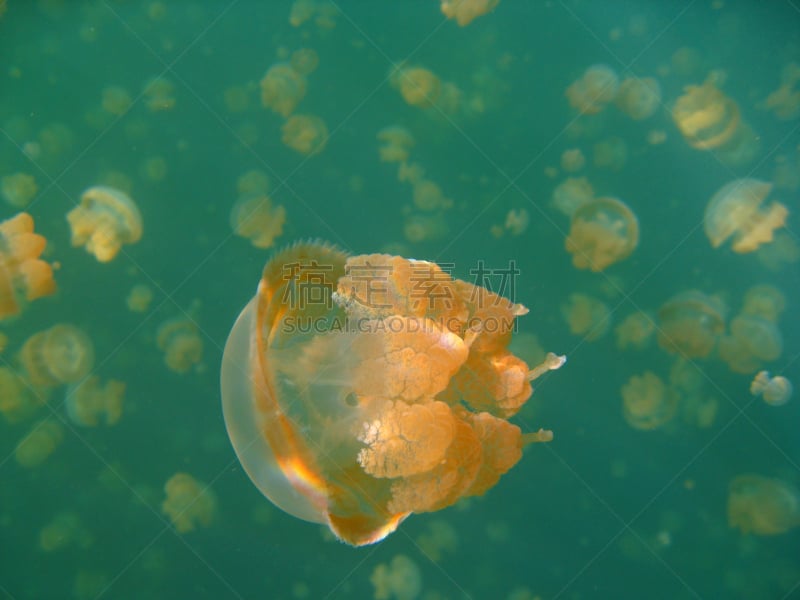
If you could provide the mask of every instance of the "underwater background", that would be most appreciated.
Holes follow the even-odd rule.
[[[47,242],[42,258],[53,265],[57,293],[26,303],[20,314],[0,320],[0,479],[0,598],[397,598],[401,599],[800,598],[800,411],[796,397],[778,407],[750,394],[750,383],[761,368],[800,384],[800,244],[800,74],[800,5],[792,0],[566,1],[506,0],[463,26],[445,16],[436,0],[234,1],[0,0],[0,222],[26,210]],[[499,273],[513,264],[518,273],[502,292],[528,307],[511,348],[535,365],[545,350],[567,355],[567,365],[535,382],[533,397],[511,421],[525,432],[552,429],[554,441],[525,448],[523,459],[488,492],[436,513],[412,515],[386,541],[357,549],[339,542],[325,528],[285,515],[261,495],[241,468],[228,439],[220,405],[219,372],[225,340],[238,314],[255,293],[264,264],[274,252],[296,240],[323,239],[353,254],[385,252],[452,265],[452,275],[469,281],[480,263]],[[773,318],[780,351],[738,369],[716,353],[690,357],[670,346],[665,302],[690,289],[713,299],[724,329],[713,334],[725,338],[748,290],[763,284],[781,292],[786,306]],[[28,384],[21,350],[30,336],[64,322],[82,330],[95,348],[89,375],[125,383],[121,412],[112,424],[79,422],[66,409],[75,384],[38,389]],[[619,197],[638,219],[638,245],[629,256],[598,272],[577,268],[565,246],[571,220],[552,198],[560,183],[583,176],[598,197]],[[704,230],[706,204],[724,184],[744,177],[772,183],[769,200],[786,206],[789,216],[770,241],[748,254],[712,246]],[[143,234],[104,264],[74,241],[66,215],[80,203],[83,191],[98,184],[127,192],[141,213]],[[671,112],[687,86],[706,83],[722,92],[749,128],[746,151],[733,157],[688,143]],[[582,111],[565,94],[593,65],[606,65],[622,79],[652,77],[660,90],[652,114],[634,119],[616,102]],[[675,403],[656,427],[639,429],[624,417],[622,387],[648,370],[657,376]],[[305,88],[285,115],[261,98],[268,68],[302,58],[319,64],[297,70]],[[251,210],[278,232],[259,248],[236,232],[236,202],[254,191],[263,201]],[[308,151],[284,141],[288,114],[314,115],[327,125],[327,140]],[[423,67],[451,96],[411,102],[403,90],[402,69]],[[388,160],[377,134],[388,126],[401,126],[415,140],[402,161]],[[732,480],[758,474],[747,488],[749,529],[728,514]],[[634,313],[652,327],[640,346],[625,346],[615,328]],[[171,513],[165,483],[178,473],[188,474],[189,500]],[[178,323],[185,345],[170,365],[164,325]],[[430,203],[416,196],[419,170],[440,189]],[[29,461],[19,456],[22,443],[40,444]],[[12,373],[25,383],[22,393],[6,386]],[[187,524],[179,520],[201,506],[206,510]],[[34,405],[20,408],[16,392]]]

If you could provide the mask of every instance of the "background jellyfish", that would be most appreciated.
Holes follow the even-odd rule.
[[[71,241],[73,246],[84,246],[87,252],[94,255],[99,262],[108,262],[114,259],[124,244],[133,244],[139,241],[142,235],[142,219],[138,208],[132,199],[119,189],[101,186],[94,186],[83,192],[80,205],[71,210],[66,216],[71,229]]]
[[[112,380],[105,381],[105,385],[101,385],[100,378],[95,375],[77,384],[70,386],[67,391],[65,404],[67,415],[72,422],[83,427],[95,427],[102,423],[108,426],[116,424],[119,420],[122,414],[125,386],[123,382]]]
[[[667,387],[659,377],[652,372],[648,371],[640,375],[633,375],[621,390],[623,402],[623,415],[627,423],[637,429],[647,430],[656,429],[667,423],[675,416],[678,405],[679,395],[672,389]]]
[[[787,403],[791,397],[793,391],[793,387],[791,383],[787,378],[780,376],[771,377],[767,371],[761,371],[757,373],[750,386],[750,391],[753,396],[761,396],[765,403],[774,406],[780,406]]]
[[[678,294],[666,302],[658,311],[659,324],[657,337],[659,345],[669,352],[678,354],[687,358],[700,358],[708,356],[713,350],[725,327],[725,306],[719,299],[695,290],[688,290]]]
[[[58,324],[47,330],[36,333],[24,343],[19,353],[19,360],[28,379],[35,386],[51,387],[78,381],[88,374],[94,364],[94,346],[90,338],[80,329],[70,324]]]
[[[423,67],[415,67],[401,66],[392,72],[390,79],[392,86],[399,90],[406,103],[410,105],[425,108],[432,106],[438,99],[441,89],[441,82],[438,76],[428,69]]]
[[[251,195],[240,197],[232,207],[230,215],[230,221],[231,227],[236,235],[248,239],[254,247],[266,249],[273,246],[276,239],[282,234],[286,216],[285,208],[281,205],[273,206],[271,199],[266,195]]]
[[[64,434],[63,428],[59,422],[53,419],[47,419],[36,424],[18,443],[14,451],[14,456],[17,463],[26,468],[34,468],[39,466],[50,457],[63,440]]]
[[[326,124],[318,115],[293,115],[282,125],[282,141],[288,147],[302,154],[309,155],[316,154],[322,151],[327,143],[329,134]]]
[[[449,19],[455,20],[459,26],[463,27],[471,23],[474,19],[491,11],[497,6],[500,0],[441,0],[441,12]]]
[[[167,515],[178,533],[184,534],[193,531],[199,526],[208,527],[215,518],[217,511],[217,499],[212,490],[205,484],[198,481],[189,474],[180,472],[173,475],[164,485],[164,492],[166,496],[161,506],[162,512]]]
[[[584,204],[575,210],[572,216],[570,231],[565,243],[566,250],[573,256],[573,265],[579,269],[589,269],[596,272],[601,271],[611,265],[628,257],[638,245],[638,221],[629,207],[616,198],[599,198]]]
[[[39,190],[35,179],[32,175],[25,173],[14,173],[14,174],[3,176],[0,180],[0,193],[8,204],[17,208],[25,208],[34,198]]]
[[[628,77],[621,82],[615,101],[616,105],[621,111],[634,120],[643,120],[653,115],[661,105],[661,90],[659,82],[655,78],[649,77],[644,78]]]
[[[729,484],[728,503],[727,507],[729,527],[738,528],[743,534],[752,533],[758,535],[778,535],[800,525],[800,493],[795,487],[784,481],[755,474],[742,474],[734,478]]]
[[[588,68],[579,79],[572,83],[566,90],[566,95],[571,106],[581,113],[592,114],[602,111],[616,96],[619,86],[619,78],[615,71],[607,65],[599,64]]]
[[[203,351],[203,341],[194,322],[187,317],[176,317],[163,322],[158,328],[156,340],[158,348],[164,352],[164,362],[169,369],[180,374],[186,373],[201,362]]]

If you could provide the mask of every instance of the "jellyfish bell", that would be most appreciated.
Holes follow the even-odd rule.
[[[71,242],[73,246],[85,246],[86,251],[95,256],[99,262],[108,262],[114,259],[124,244],[133,244],[139,241],[142,235],[142,220],[140,211],[134,201],[124,192],[115,188],[104,186],[93,186],[84,191],[81,197],[81,203],[66,215],[71,229]]]
[[[510,334],[497,323],[510,324],[527,310],[486,290],[452,278],[433,263],[386,255],[350,256],[330,246],[314,243],[291,246],[266,263],[257,293],[240,314],[226,343],[221,370],[222,406],[228,433],[239,459],[252,481],[277,507],[298,518],[327,525],[339,539],[354,545],[374,543],[389,535],[410,513],[432,511],[451,505],[461,497],[483,493],[520,459],[523,444],[551,439],[550,431],[523,435],[517,427],[475,406],[486,407],[496,414],[512,414],[528,399],[531,381],[564,363],[562,357],[549,356],[543,365],[530,369],[506,349]]]
[[[762,244],[773,241],[773,231],[784,226],[789,209],[776,201],[767,207],[761,207],[773,187],[770,183],[750,178],[732,180],[716,192],[707,205],[704,218],[704,230],[713,247],[717,248],[731,238],[733,252],[746,253],[754,251]]]
[[[716,346],[717,342],[725,327],[725,305],[717,298],[696,290],[689,290],[680,293],[668,300],[658,311],[659,326],[657,335],[659,346],[672,353],[680,354],[688,358],[699,358],[708,356]]]
[[[739,373],[747,374],[757,370],[763,363],[773,361],[780,357],[783,349],[782,335],[776,324],[762,317],[754,315],[740,314],[731,320],[729,334],[721,338],[719,344],[719,357],[726,362],[732,371]]]
[[[673,119],[684,138],[692,147],[702,150],[707,150],[723,146],[734,136],[741,122],[739,106],[716,87],[714,80],[710,77],[700,86],[692,85],[685,87],[685,94],[678,98],[672,110]]]
[[[790,381],[786,378],[782,376],[771,377],[767,371],[760,371],[753,380],[750,387],[751,394],[755,396],[761,396],[766,404],[773,406],[780,406],[788,402],[793,392],[793,387]]]
[[[800,492],[795,487],[784,481],[755,474],[744,474],[736,476],[730,483],[727,508],[730,527],[739,528],[743,534],[752,533],[758,535],[778,535],[800,525]]]
[[[616,97],[619,86],[619,78],[616,72],[609,66],[602,64],[597,64],[586,69],[582,76],[568,87],[565,93],[570,104],[573,108],[584,114],[594,114],[602,111]]]
[[[615,198],[606,197],[592,200],[578,207],[572,215],[570,232],[565,243],[567,251],[573,255],[573,265],[579,269],[589,269],[596,272],[601,271],[609,266],[626,258],[631,254],[638,244],[639,231],[637,218],[626,204]]]
[[[615,101],[618,108],[632,119],[637,120],[643,120],[653,115],[661,104],[661,89],[658,80],[651,77],[643,78],[629,77],[621,82]]]
[[[30,382],[35,386],[52,387],[66,383],[76,382],[85,377],[94,365],[94,347],[90,339],[81,329],[69,324],[58,324],[49,329],[36,333],[25,342],[19,353],[19,360]]]

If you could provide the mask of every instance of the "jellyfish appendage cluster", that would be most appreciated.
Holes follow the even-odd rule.
[[[565,359],[550,353],[542,364],[532,369],[508,350],[515,319],[528,310],[483,288],[452,278],[434,263],[381,254],[351,256],[321,243],[292,245],[267,263],[255,297],[243,310],[227,341],[222,370],[223,407],[228,431],[240,461],[256,485],[276,506],[300,518],[326,524],[339,539],[354,545],[375,543],[393,531],[410,513],[440,510],[467,496],[484,494],[520,459],[524,444],[553,438],[548,430],[526,435],[506,420],[520,409],[532,393],[531,380],[562,365]]]

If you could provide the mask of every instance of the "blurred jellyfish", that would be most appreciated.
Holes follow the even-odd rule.
[[[577,209],[590,202],[594,197],[594,190],[586,177],[578,178],[567,178],[556,187],[553,192],[552,201],[555,208],[567,216],[571,217],[575,213]]]
[[[175,474],[165,483],[164,490],[166,497],[161,506],[162,512],[167,515],[178,533],[187,533],[195,530],[197,526],[208,527],[214,520],[217,510],[217,502],[215,494],[206,484],[198,481],[188,474],[179,472]]]
[[[87,375],[94,364],[94,348],[91,340],[81,329],[69,324],[58,324],[46,330],[34,334],[24,343],[19,353],[19,361],[29,381],[35,386],[51,387],[78,381]]]
[[[121,417],[125,390],[125,383],[114,380],[108,380],[105,385],[101,385],[99,376],[92,376],[79,383],[68,386],[65,405],[67,414],[71,421],[77,425],[85,427],[95,427],[101,423],[109,426],[117,423]]]
[[[657,339],[660,346],[671,353],[676,353],[688,358],[699,358],[708,356],[712,351],[724,329],[726,312],[724,304],[717,298],[696,290],[689,290],[677,294],[662,305],[658,312],[659,326]]]
[[[316,4],[315,0],[294,0],[290,9],[289,21],[292,26],[298,27],[313,17],[316,11]]]
[[[383,144],[378,148],[381,162],[398,163],[406,163],[409,158],[409,153],[415,142],[412,134],[405,127],[395,125],[386,127],[380,130],[377,135],[377,139]]]
[[[727,507],[729,527],[739,528],[743,534],[752,533],[758,535],[778,535],[800,525],[800,493],[795,487],[784,481],[755,474],[741,474],[730,481]]]
[[[681,416],[684,422],[692,426],[703,429],[709,428],[714,424],[719,408],[719,402],[717,397],[699,394],[694,394],[683,398],[680,404],[680,408]]]
[[[760,106],[765,109],[772,111],[775,116],[782,120],[790,120],[800,115],[800,87],[797,86],[800,81],[800,67],[797,63],[791,62],[784,67],[781,74],[781,84],[776,90],[769,94]]]
[[[161,77],[157,77],[150,80],[146,83],[144,89],[145,105],[151,112],[156,112],[172,110],[176,103],[176,99],[174,95],[175,89],[174,84],[170,81]]]
[[[321,152],[324,148],[328,139],[328,129],[323,119],[315,115],[294,115],[289,117],[282,127],[282,142],[288,147],[302,154],[309,155]]]
[[[64,433],[63,428],[58,422],[52,419],[47,419],[36,424],[22,439],[16,446],[14,454],[16,462],[25,468],[34,468],[42,464],[55,450],[63,440]]]
[[[623,350],[632,347],[639,350],[645,348],[649,343],[655,330],[655,323],[653,318],[645,312],[636,312],[629,315],[615,328],[616,344],[618,349]]]
[[[388,565],[383,563],[379,564],[372,572],[370,580],[375,589],[373,596],[375,600],[415,600],[422,591],[422,578],[420,569],[411,559],[404,555],[395,555]]]
[[[307,48],[302,48],[292,52],[290,59],[290,65],[296,72],[304,76],[308,75],[315,71],[319,63],[319,58],[317,54],[313,49]]]
[[[571,106],[581,113],[590,114],[601,112],[616,96],[619,85],[619,78],[615,71],[606,65],[598,64],[590,67],[583,73],[582,77],[571,84],[566,91],[566,95]]]
[[[441,0],[441,11],[448,19],[456,21],[459,26],[463,27],[471,23],[474,19],[491,11],[497,6],[500,0]]]
[[[164,353],[164,362],[170,370],[181,374],[186,373],[194,366],[201,362],[203,350],[203,341],[194,322],[186,317],[176,317],[163,322],[159,327],[157,333],[157,345]]]
[[[120,86],[107,86],[102,91],[102,96],[101,105],[103,110],[110,115],[119,116],[124,115],[130,108],[133,101],[128,91],[124,88]]]
[[[782,376],[771,377],[767,371],[760,371],[753,380],[750,387],[751,394],[756,397],[761,396],[765,403],[774,406],[780,406],[787,403],[791,397],[793,391],[793,387],[790,381],[786,378]]]
[[[761,367],[763,363],[773,361],[780,357],[783,349],[782,336],[775,323],[758,316],[740,314],[731,320],[729,334],[721,338],[719,344],[719,356],[729,367],[733,372],[745,374],[752,373]]]
[[[641,375],[633,375],[621,389],[623,404],[623,415],[627,423],[636,429],[645,430],[657,429],[668,422],[675,416],[679,397],[676,391],[666,386],[660,377],[649,371],[647,371]]]
[[[232,208],[230,215],[230,225],[235,234],[250,240],[253,246],[259,248],[269,248],[273,246],[276,239],[282,234],[286,216],[285,208],[281,205],[274,206],[268,195],[250,195],[239,198]]]
[[[579,207],[572,215],[570,232],[565,242],[566,249],[573,257],[573,265],[579,269],[589,269],[596,272],[601,271],[609,266],[626,258],[631,254],[638,244],[638,220],[626,204],[615,198],[597,198]]]
[[[678,98],[672,110],[672,118],[686,141],[695,148],[703,150],[718,148],[727,143],[734,135],[740,124],[740,114],[738,106],[734,101],[723,94],[716,86],[713,78],[709,77],[702,86],[690,85],[685,88],[685,94]]]
[[[81,196],[81,204],[70,211],[67,216],[71,231],[71,242],[73,246],[85,246],[86,251],[95,256],[100,263],[112,261],[124,244],[133,244],[139,241],[142,235],[142,220],[138,207],[128,195],[118,189],[102,186],[96,186],[87,189]]]
[[[10,367],[0,365],[0,412],[7,423],[14,424],[26,420],[35,414],[45,401],[45,394],[39,390],[32,389],[31,384],[18,374]]]
[[[586,341],[594,341],[605,335],[610,327],[611,319],[611,314],[607,305],[600,300],[583,294],[573,293],[561,308],[562,315],[566,321],[572,334],[585,336]]]
[[[417,181],[413,185],[413,202],[415,207],[425,212],[429,212],[445,208],[450,208],[453,201],[445,197],[439,185],[432,181],[427,179],[422,179]]]
[[[399,90],[403,98],[408,105],[424,108],[432,106],[437,100],[441,90],[441,81],[434,73],[424,67],[410,67],[402,66],[395,69],[390,76],[391,85]]]
[[[516,236],[520,235],[526,231],[530,222],[530,216],[528,212],[524,207],[519,209],[510,209],[506,216],[504,224],[504,229],[509,232],[512,236]]]
[[[779,271],[788,265],[794,264],[800,261],[800,246],[792,235],[782,231],[778,231],[774,236],[773,242],[765,245],[761,245],[756,252],[757,257],[763,266],[772,271]]]
[[[771,285],[766,284],[762,284],[751,287],[746,291],[741,312],[742,314],[758,316],[776,323],[780,315],[785,310],[786,300],[784,294],[777,288]]]
[[[168,171],[167,162],[162,156],[152,156],[145,159],[141,164],[139,171],[142,178],[152,183],[157,183],[162,181],[166,178]]]
[[[426,557],[435,562],[439,562],[445,553],[452,554],[458,549],[459,543],[459,538],[456,529],[449,523],[442,519],[434,519],[429,521],[425,531],[416,538],[416,543]]]
[[[399,165],[397,178],[400,183],[410,183],[413,185],[423,180],[425,173],[424,167],[417,163],[408,163],[404,162]]]
[[[661,91],[659,82],[652,77],[642,78],[630,77],[623,80],[615,100],[616,105],[621,111],[634,120],[643,120],[653,115],[661,104]]]
[[[84,549],[89,547],[95,541],[76,512],[64,511],[59,513],[39,531],[39,548],[45,552],[53,552],[73,545]]]
[[[305,75],[295,70],[289,63],[277,63],[271,66],[260,83],[262,105],[285,118],[290,116],[299,102],[303,99],[306,93],[307,85]]]
[[[584,154],[579,148],[565,150],[562,154],[560,160],[561,168],[566,172],[571,172],[569,173],[580,171],[585,165],[586,160]]]
[[[255,168],[244,173],[237,178],[236,187],[237,191],[240,196],[256,195],[261,194],[266,194],[269,189],[269,177],[262,171]]]
[[[704,227],[706,235],[715,249],[732,237],[732,251],[739,253],[754,252],[761,244],[773,241],[773,231],[784,226],[789,209],[775,201],[767,207],[760,208],[773,187],[769,183],[753,179],[737,179],[726,184],[716,192],[707,205],[704,218]]]
[[[17,208],[24,208],[32,201],[38,191],[38,187],[33,176],[25,173],[14,173],[14,174],[3,176],[0,182],[0,193],[8,204]]]
[[[628,153],[627,144],[621,138],[612,136],[596,143],[593,148],[593,162],[596,167],[601,168],[606,168],[615,171],[621,170],[625,165]]]
[[[56,289],[51,265],[38,258],[46,247],[47,241],[43,236],[34,233],[34,222],[31,216],[26,213],[20,213],[15,216],[0,223],[0,320],[19,314],[22,310],[25,302],[29,302],[41,297],[53,294]]]
[[[449,231],[449,227],[444,217],[441,213],[431,213],[429,214],[412,214],[406,217],[403,228],[404,236],[408,242],[415,243],[438,240],[446,236]]]
[[[153,298],[153,292],[151,288],[144,284],[136,284],[130,291],[126,299],[126,304],[129,310],[132,312],[142,313],[147,311]]]

